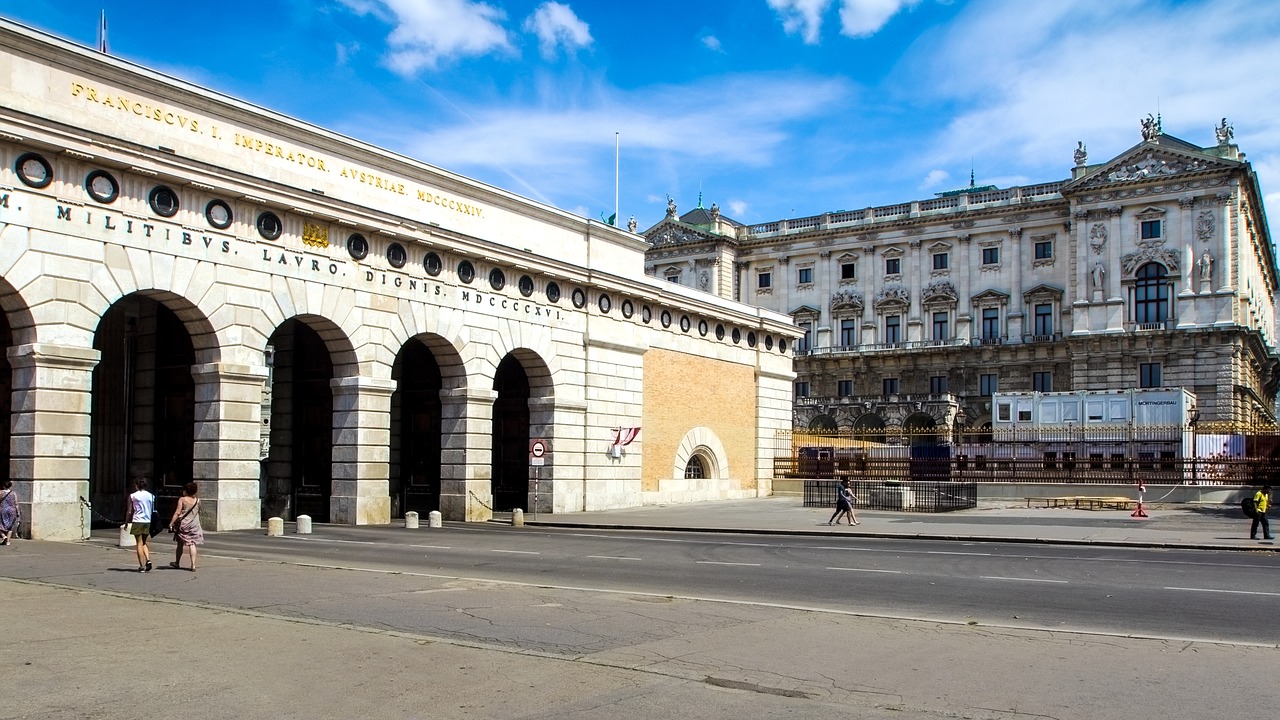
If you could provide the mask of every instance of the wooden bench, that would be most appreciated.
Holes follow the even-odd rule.
[[[1025,497],[1029,509],[1034,501],[1046,508],[1055,508],[1062,507],[1094,510],[1107,508],[1121,510],[1136,506],[1138,500],[1130,498],[1115,496],[1034,496]]]

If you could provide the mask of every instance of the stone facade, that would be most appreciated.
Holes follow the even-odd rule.
[[[562,512],[768,494],[774,432],[790,426],[794,327],[786,316],[645,276],[644,239],[9,23],[0,23],[0,289],[10,434],[1,441],[23,507],[24,535],[45,539],[82,539],[94,522],[119,521],[127,478],[146,476],[164,501],[191,479],[199,482],[206,529],[256,528],[267,515],[307,514],[339,524],[386,523],[406,510],[440,509],[446,519],[478,521],[510,507]],[[614,449],[615,428],[643,428],[634,443]],[[532,439],[543,439],[551,451],[531,474]],[[689,405],[733,407],[734,413],[684,413]]]
[[[668,217],[644,233],[650,241],[645,271],[657,277],[689,285],[705,267],[725,297],[791,315],[805,334],[796,347],[796,428],[919,429],[990,423],[992,392],[1120,389],[1147,386],[1184,387],[1197,395],[1201,420],[1273,424],[1278,376],[1275,309],[1278,271],[1256,177],[1224,119],[1215,144],[1201,147],[1162,133],[1156,120],[1143,124],[1144,140],[1113,159],[1092,166],[1081,143],[1070,179],[1015,188],[972,187],[919,201],[746,226],[693,213]]]

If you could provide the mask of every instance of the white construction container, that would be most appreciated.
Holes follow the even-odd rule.
[[[1049,428],[1122,426],[1143,427],[1188,427],[1196,408],[1196,396],[1181,387],[1143,389],[1055,392],[997,392],[993,398],[993,429],[1024,428]]]

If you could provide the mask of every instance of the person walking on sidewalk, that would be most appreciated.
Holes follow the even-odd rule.
[[[189,548],[190,570],[194,572],[198,567],[198,559],[197,546],[203,543],[203,534],[199,516],[198,485],[194,482],[188,482],[184,487],[183,494],[167,527],[175,534],[175,560],[169,564],[171,568],[178,569],[185,548]]]
[[[152,568],[148,542],[150,537],[151,519],[154,512],[155,496],[147,490],[147,480],[140,477],[133,481],[131,485],[133,492],[129,495],[126,510],[126,521],[130,527],[130,533],[136,541],[135,548],[139,565],[139,572],[150,572]]]
[[[0,545],[9,545],[14,534],[18,529],[21,517],[20,508],[16,494],[12,488],[13,482],[7,478],[0,486]]]
[[[855,498],[851,485],[851,481],[847,478],[842,480],[839,486],[835,511],[827,523],[827,525],[839,524],[839,518],[843,516],[847,516],[850,526],[859,524],[853,510],[853,505]]]
[[[1266,515],[1269,505],[1270,485],[1262,485],[1253,497],[1255,511],[1251,526],[1250,539],[1257,539],[1258,526],[1262,527],[1264,539],[1274,539],[1271,533]]]

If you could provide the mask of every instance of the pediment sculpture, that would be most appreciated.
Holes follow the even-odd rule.
[[[1158,262],[1162,264],[1171,272],[1177,272],[1179,268],[1179,258],[1178,254],[1165,248],[1161,247],[1146,249],[1121,256],[1121,262],[1124,273],[1131,276],[1138,268],[1149,262]]]
[[[833,294],[831,299],[830,306],[832,310],[852,309],[861,310],[864,304],[864,297],[861,292],[854,290],[844,290]]]
[[[890,304],[908,304],[910,300],[909,292],[905,286],[895,283],[882,288],[876,295],[875,304],[878,307]]]
[[[949,281],[935,281],[927,285],[922,292],[922,300],[925,302],[931,302],[946,301],[955,302],[958,296],[953,284]]]

